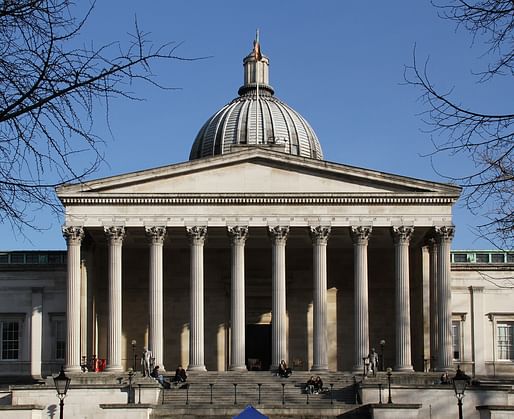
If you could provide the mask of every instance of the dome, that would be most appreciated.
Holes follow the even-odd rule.
[[[260,47],[258,41],[254,41],[254,51],[243,60],[244,72],[244,85],[238,90],[239,96],[223,107],[207,120],[197,135],[190,153],[190,160],[228,153],[244,147],[254,146],[267,147],[289,154],[310,158],[322,160],[323,156],[319,141],[315,133],[306,120],[297,112],[289,106],[274,96],[274,90],[269,84],[268,70],[269,64],[268,58],[260,54]]]

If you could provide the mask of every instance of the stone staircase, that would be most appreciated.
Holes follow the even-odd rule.
[[[270,372],[217,372],[189,373],[187,385],[172,385],[172,389],[163,389],[161,395],[161,401],[163,405],[184,406],[192,407],[197,406],[211,406],[215,407],[228,406],[243,406],[250,404],[256,407],[290,407],[294,406],[317,407],[324,407],[328,408],[343,405],[354,405],[356,401],[354,379],[352,375],[343,373],[324,373],[320,375],[327,390],[320,394],[308,395],[304,389],[306,382],[312,374],[308,372],[295,372],[287,379],[278,377]]]

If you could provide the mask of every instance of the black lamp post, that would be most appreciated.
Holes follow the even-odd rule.
[[[381,354],[381,370],[384,371],[384,349],[386,342],[383,338],[380,342]]]
[[[131,345],[132,345],[133,357],[133,371],[135,372],[137,368],[136,367],[137,359],[136,348],[136,344],[137,344],[136,340],[132,340]]]
[[[459,419],[463,419],[462,406],[462,399],[463,399],[466,387],[469,381],[469,377],[460,369],[460,366],[458,366],[455,377],[453,379],[453,384],[455,393],[458,403]]]
[[[392,370],[391,368],[387,368],[387,372],[388,388],[388,404],[392,404],[391,389],[391,380]]]
[[[57,396],[60,401],[60,419],[64,419],[63,418],[64,398],[66,397],[69,387],[71,380],[70,378],[66,376],[62,365],[60,372],[57,376],[53,377],[55,387],[57,392]]]

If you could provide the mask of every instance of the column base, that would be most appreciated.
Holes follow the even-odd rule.
[[[113,366],[108,366],[105,368],[105,372],[123,372],[124,370],[122,366],[118,365],[111,365]]]
[[[328,365],[313,365],[310,369],[311,372],[328,372]]]
[[[409,373],[413,373],[414,371],[413,367],[410,365],[406,365],[408,366],[395,366],[393,369],[393,371],[398,372]]]
[[[67,373],[77,373],[82,372],[82,369],[80,365],[68,365],[64,366],[64,371]]]
[[[234,365],[229,367],[229,371],[243,372],[247,372],[248,370],[246,366],[247,365]]]
[[[190,365],[187,367],[187,371],[199,371],[203,372],[207,371],[205,365]]]

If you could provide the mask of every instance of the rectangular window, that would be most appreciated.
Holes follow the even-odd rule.
[[[452,337],[453,359],[456,360],[460,360],[461,358],[461,322],[459,321],[452,321]]]
[[[463,253],[457,253],[453,255],[454,257],[454,262],[457,263],[464,263],[468,262],[467,254]]]
[[[514,322],[497,322],[497,335],[498,343],[497,341],[498,353],[498,360],[514,360],[513,347],[513,338]]]
[[[504,254],[500,253],[493,253],[495,254],[491,254],[491,262],[494,263],[504,263]]]
[[[489,254],[485,253],[477,253],[476,256],[476,262],[479,263],[489,263]]]
[[[19,320],[13,320],[0,320],[0,360],[18,360],[20,351],[20,324]]]
[[[59,360],[65,360],[66,342],[66,321],[64,315],[52,315],[53,340],[54,343],[53,348],[53,353],[54,359]]]

